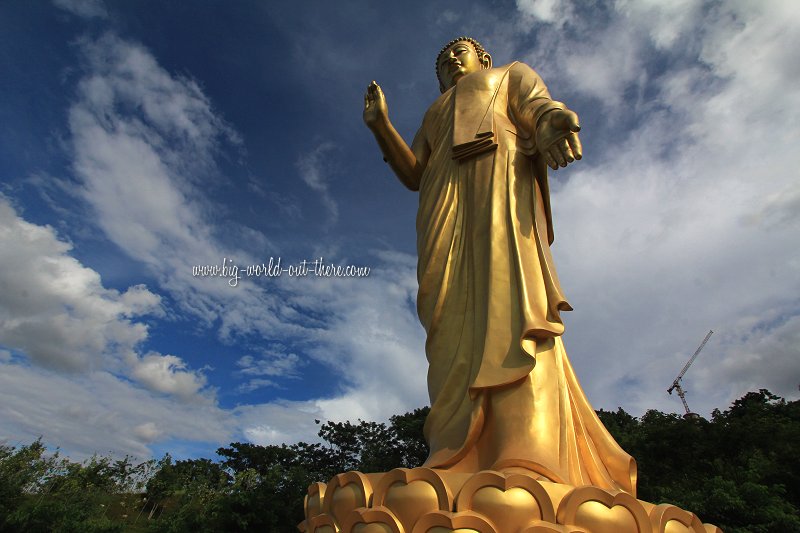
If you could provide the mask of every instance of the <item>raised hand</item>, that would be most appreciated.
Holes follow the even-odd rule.
[[[381,124],[386,124],[388,121],[388,108],[385,97],[379,85],[374,80],[368,87],[364,97],[364,106],[363,119],[366,125],[373,130]]]
[[[536,133],[536,142],[537,148],[544,158],[549,167],[555,170],[560,166],[565,168],[569,163],[582,158],[582,147],[577,133],[580,129],[578,117],[573,111],[556,109],[547,113],[541,117]]]

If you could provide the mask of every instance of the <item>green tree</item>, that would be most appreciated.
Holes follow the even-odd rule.
[[[705,521],[716,524],[727,533],[800,531],[800,402],[787,402],[765,390],[746,394],[725,411],[715,410],[710,421],[697,417],[686,417],[650,410],[639,421],[621,410],[615,413],[599,412],[600,418],[618,441],[638,462],[638,498],[656,503],[671,503],[694,512]]]
[[[111,459],[94,457],[82,465],[62,458],[56,453],[48,457],[44,445],[38,440],[30,445],[19,448],[0,447],[0,489],[2,496],[0,500],[0,531],[51,532],[70,532],[74,531],[97,532],[121,531],[123,525],[115,522],[106,516],[110,494],[116,493],[116,481]]]

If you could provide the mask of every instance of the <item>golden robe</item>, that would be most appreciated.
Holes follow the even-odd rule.
[[[418,314],[427,334],[428,384],[432,407],[424,428],[431,452],[424,466],[467,472],[523,468],[555,482],[622,490],[635,495],[636,469],[634,460],[620,448],[601,423],[581,389],[563,347],[560,311],[571,309],[561,291],[549,247],[553,239],[546,166],[535,150],[533,130],[541,114],[564,105],[553,101],[540,77],[524,63],[513,64],[469,74],[437,99],[429,109],[411,147],[418,154],[429,153],[421,180],[418,217]]]

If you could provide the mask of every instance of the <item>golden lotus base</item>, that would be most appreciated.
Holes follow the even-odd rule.
[[[305,502],[305,519],[297,528],[304,533],[571,533],[579,532],[610,533],[723,533],[716,526],[704,524],[692,513],[668,504],[656,505],[638,500],[624,492],[612,492],[591,486],[576,487],[539,480],[533,475],[484,471],[473,474],[463,474],[428,468],[394,469],[387,473],[365,474],[353,471],[337,475],[327,483],[315,483],[309,487]]]

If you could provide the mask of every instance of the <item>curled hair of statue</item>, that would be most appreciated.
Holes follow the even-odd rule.
[[[440,91],[443,87],[439,73],[438,64],[439,59],[445,51],[458,42],[465,41],[472,44],[477,54],[482,63],[487,55],[489,55],[484,48],[478,41],[471,37],[465,36],[461,36],[452,40],[442,47],[436,57],[435,68],[440,87]]]

